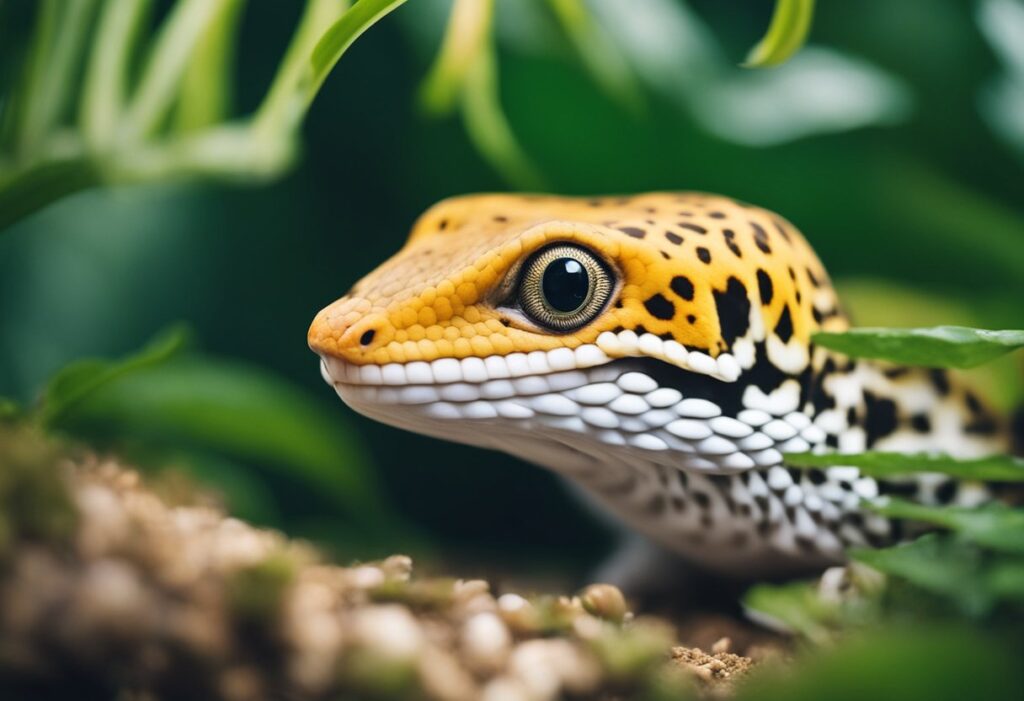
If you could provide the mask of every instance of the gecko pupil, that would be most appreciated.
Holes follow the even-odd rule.
[[[578,261],[572,258],[565,257],[554,260],[545,269],[542,280],[542,288],[544,297],[549,305],[555,310],[565,313],[569,313],[577,310],[584,304],[587,298],[590,286],[589,276],[585,267]]]

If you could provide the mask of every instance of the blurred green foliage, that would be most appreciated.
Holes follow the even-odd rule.
[[[854,314],[878,325],[950,322],[976,327],[1021,328],[1024,273],[1020,146],[1012,97],[1022,84],[1014,48],[1024,34],[1017,0],[986,0],[975,4],[877,0],[817,7],[811,44],[779,67],[749,72],[739,65],[773,20],[767,3],[667,0],[495,3],[487,34],[472,46],[486,61],[443,65],[453,4],[448,0],[408,3],[353,45],[311,107],[302,131],[307,150],[296,172],[256,191],[215,183],[185,186],[173,182],[95,190],[64,200],[8,229],[0,241],[0,394],[31,407],[51,376],[77,358],[128,355],[173,319],[187,319],[209,352],[170,360],[104,386],[65,429],[142,455],[154,445],[153,464],[176,464],[216,483],[269,522],[329,540],[338,538],[337,518],[358,513],[337,494],[372,472],[391,505],[431,536],[465,552],[502,552],[503,566],[520,556],[579,572],[608,545],[607,531],[571,502],[552,476],[501,456],[394,431],[354,416],[328,395],[303,340],[311,315],[398,248],[416,214],[439,198],[461,192],[499,189],[537,177],[551,190],[572,194],[674,189],[719,191],[778,210],[804,230],[848,296]],[[227,123],[248,125],[270,99],[276,115],[297,114],[272,98],[276,86],[291,85],[300,120],[308,106],[295,71],[305,70],[288,47],[315,43],[308,12],[291,3],[224,3],[211,32],[201,38],[152,140],[159,145]],[[275,391],[243,392],[249,372],[269,374],[325,398],[309,411],[336,430],[336,464],[267,448],[277,432],[260,431],[260,456],[239,446],[250,439],[228,427],[222,442],[197,430],[235,409],[185,409],[181,382],[205,383],[216,373],[239,394],[235,408],[261,401],[264,420],[285,427],[293,406]],[[25,4],[0,4],[0,82],[11,86],[24,67],[35,9]],[[447,119],[423,119],[417,106],[446,71],[462,72],[432,115],[461,114],[466,132]],[[137,86],[154,45],[127,36],[124,81]],[[177,5],[164,0],[135,19],[137,37],[154,37]],[[173,408],[128,409],[145,385]],[[91,57],[70,66],[70,82],[88,92]],[[995,382],[1004,405],[1019,399],[1019,384]],[[242,180],[267,172],[236,160]],[[361,2],[369,19],[394,5]],[[345,49],[356,32],[336,33],[334,49]],[[65,110],[63,124],[88,124],[73,110]],[[511,169],[499,158],[517,148]],[[361,553],[359,543],[337,543],[349,552]]]
[[[0,236],[0,396],[0,416],[29,418],[154,467],[174,466],[222,489],[236,513],[332,544],[349,556],[372,556],[433,540],[508,570],[519,559],[577,574],[607,546],[608,532],[568,498],[552,476],[498,455],[397,432],[354,416],[327,395],[303,339],[312,314],[399,247],[415,215],[436,199],[460,192],[541,187],[568,194],[676,189],[715,190],[778,210],[806,232],[858,316],[880,326],[950,323],[989,328],[1024,328],[1024,228],[1021,168],[1024,158],[1024,3],[1018,0],[827,3],[815,8],[813,44],[794,54],[808,34],[813,3],[694,0],[479,0],[417,0],[352,45],[361,32],[402,3],[384,0],[247,3],[237,0],[51,0],[41,3],[0,3],[0,224],[19,221]],[[846,641],[810,654],[797,677],[757,676],[739,698],[1020,698],[1024,691],[1019,662],[1024,583],[1019,509],[930,509],[890,500],[876,509],[940,525],[945,531],[896,548],[858,553],[849,591],[831,599],[806,583],[754,588],[746,606],[818,643]],[[842,350],[876,352],[904,360],[972,365],[1003,351],[977,332],[844,336]],[[965,466],[942,457],[868,456],[863,465],[883,472],[929,470],[1017,476],[1016,460]],[[254,608],[270,605],[289,574],[275,565],[253,573]],[[186,319],[208,350],[199,352],[173,332],[134,352],[172,319]],[[0,485],[3,503],[36,504],[48,487],[15,498]],[[1021,383],[996,382],[1004,406],[1019,400]],[[27,216],[49,202],[100,183],[117,187],[85,192]],[[300,130],[308,149],[296,172],[283,177],[298,160]],[[655,659],[655,649],[642,646],[631,664]],[[33,457],[0,455],[6,463],[31,465]],[[235,186],[281,178],[257,191]],[[1001,365],[1019,375],[1019,354]],[[444,118],[460,115],[465,132]]]

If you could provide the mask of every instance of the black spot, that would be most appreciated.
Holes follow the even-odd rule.
[[[852,427],[858,425],[858,419],[856,409],[853,407],[849,407],[847,411],[847,423],[848,427]]]
[[[675,313],[675,308],[673,303],[660,294],[655,294],[644,302],[644,305],[650,314],[656,318],[663,320],[671,320]]]
[[[701,247],[697,247],[696,252],[698,257],[702,262],[706,264],[710,264],[711,260],[711,255],[708,249]]]
[[[496,222],[502,223],[508,221],[508,217],[501,215],[497,215],[492,218]]]
[[[620,298],[615,301],[614,306],[617,309],[622,309],[624,304],[623,300]]]
[[[958,487],[958,483],[953,480],[945,482],[935,490],[935,495],[940,504],[946,505],[952,503],[957,495]]]
[[[783,238],[787,243],[791,243],[791,239],[789,234],[782,222],[778,218],[773,218],[773,222],[776,229]]]
[[[910,424],[914,430],[920,433],[927,433],[931,431],[931,422],[929,416],[924,413],[920,413],[913,415],[910,419]]]
[[[918,490],[918,482],[912,481],[877,480],[878,489],[879,495],[896,496],[910,498],[916,497]]]
[[[978,397],[972,391],[965,391],[965,400],[969,409],[973,415],[979,415],[984,413],[984,409]]]
[[[646,231],[640,228],[634,227],[619,227],[618,230],[632,237],[637,238],[644,238],[646,234]]]
[[[735,232],[730,229],[724,229],[722,232],[727,246],[732,252],[732,253],[738,257],[742,258],[742,252],[735,240]]]
[[[650,498],[645,506],[646,512],[653,515],[661,514],[665,510],[666,504],[666,500],[664,494],[660,492],[657,492]]]
[[[696,321],[697,317],[693,314],[688,314],[687,316],[687,320],[690,324],[694,324]]]
[[[867,447],[871,447],[880,439],[892,433],[897,428],[896,404],[890,399],[877,397],[872,393],[865,390],[864,395],[866,410],[864,427],[867,435]]]
[[[824,471],[818,468],[812,468],[806,472],[808,478],[811,483],[815,485],[821,485],[828,479]]]
[[[830,395],[824,386],[825,380],[836,371],[835,361],[831,358],[827,358],[822,368],[821,372],[814,376],[808,389],[808,395],[817,414],[828,409],[834,408],[836,404],[834,397]]]
[[[449,223],[448,219],[441,219],[438,224],[438,228],[443,231],[443,230],[447,229]]]
[[[985,416],[975,419],[965,426],[965,431],[969,433],[985,435],[993,435],[999,432],[999,427],[996,421],[990,417]]]
[[[724,213],[717,211],[713,211],[708,214],[709,217],[716,219],[723,219],[727,217]]]
[[[931,369],[929,372],[929,376],[932,383],[941,396],[949,395],[950,387],[948,376],[945,370],[939,369]]]
[[[910,373],[910,368],[903,366],[898,366],[896,367],[891,367],[887,368],[883,371],[885,376],[892,379],[896,379],[905,376]]]
[[[762,269],[758,269],[756,274],[757,276],[759,291],[763,306],[764,305],[769,305],[773,298],[773,284],[770,276]]]
[[[643,335],[649,332],[643,324],[639,324],[634,327],[634,332],[638,335]]]
[[[686,276],[674,276],[670,283],[670,287],[675,294],[688,301],[693,301],[695,290],[692,282]]]
[[[666,232],[665,236],[667,240],[676,245],[683,244],[683,238],[677,234],[673,232]]]
[[[755,222],[750,222],[751,226],[754,231],[754,239],[755,243],[760,250],[766,254],[770,254],[772,251],[767,241],[768,235],[764,228]]]
[[[670,260],[671,256],[668,252],[664,251],[660,251],[661,256],[666,260]]]
[[[729,277],[725,291],[713,291],[722,337],[728,347],[739,337],[745,335],[749,327],[749,322],[751,307],[745,286],[735,277]]]
[[[692,223],[686,222],[681,222],[676,225],[681,228],[693,231],[699,234],[707,234],[707,228]]]
[[[375,334],[375,330],[371,329],[363,333],[360,338],[360,344],[364,346],[371,344],[374,338]]]
[[[808,278],[812,285],[816,288],[820,287],[820,282],[809,267],[806,271]]]
[[[775,327],[775,333],[784,343],[788,343],[793,334],[793,327],[792,320],[788,304],[784,308],[782,313]]]

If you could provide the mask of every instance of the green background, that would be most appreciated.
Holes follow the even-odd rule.
[[[304,151],[293,173],[266,187],[187,182],[88,191],[59,202],[0,235],[0,394],[30,404],[52,373],[79,357],[129,354],[174,321],[188,322],[203,352],[269,370],[315,396],[323,415],[355,430],[389,501],[440,554],[503,566],[521,557],[580,573],[608,547],[611,532],[580,508],[554,476],[505,456],[402,433],[356,416],[322,382],[304,336],[312,316],[399,247],[418,213],[439,199],[461,193],[514,189],[476,151],[457,117],[429,120],[417,106],[417,90],[440,40],[447,3],[413,0],[362,36],[331,74],[304,126]],[[699,110],[715,110],[726,82],[742,97],[757,90],[737,65],[768,24],[767,2],[655,2],[650,7],[678,8],[704,33],[691,61],[658,73],[635,66],[640,101],[625,106],[600,90],[541,7],[525,12],[498,0],[500,96],[515,134],[552,191],[569,195],[687,189],[720,192],[779,211],[806,233],[862,323],[912,324],[953,323],[1009,328],[1024,327],[1024,151],[986,118],[986,97],[1002,79],[1024,84],[978,27],[979,4],[946,0],[874,0],[820,3],[809,48],[872,65],[892,89],[877,115],[852,128],[808,126],[783,143],[749,146],[741,128],[730,136],[714,132]],[[370,544],[347,536],[331,502],[309,483],[251,458],[244,461],[243,515],[327,542],[347,555],[372,556],[410,545],[398,536]],[[249,5],[241,26],[235,103],[240,113],[253,108],[267,86],[299,13],[289,2]],[[9,81],[31,20],[25,4],[0,4],[0,66]],[[864,105],[857,83],[827,82],[839,102]],[[233,481],[195,459],[193,469],[231,493]],[[1017,401],[1009,384],[996,382],[994,395],[1005,406]],[[799,79],[795,89],[814,92],[823,86]],[[650,11],[647,0],[635,3],[636,14]],[[124,440],[95,432],[120,448]],[[736,109],[758,111],[757,101]]]

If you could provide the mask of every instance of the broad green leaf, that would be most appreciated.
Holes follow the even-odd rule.
[[[124,437],[186,449],[191,446],[282,470],[315,489],[334,502],[356,527],[364,527],[385,536],[402,530],[400,521],[379,493],[359,437],[345,425],[337,414],[288,384],[254,367],[202,357],[186,357],[122,376],[91,393],[67,415],[61,425],[81,435]]]
[[[1024,697],[1019,652],[999,637],[975,626],[926,624],[910,627],[900,621],[892,621],[873,630],[849,637],[836,646],[817,647],[806,651],[790,664],[775,665],[763,664],[738,683],[733,699],[740,701],[878,701],[896,699],[900,701],[949,701],[1011,699]]]
[[[56,374],[45,389],[42,400],[37,410],[38,420],[47,425],[55,425],[78,404],[106,385],[131,374],[167,361],[187,345],[189,334],[183,327],[176,327],[162,333],[139,352],[119,361],[109,361],[97,359],[85,359],[71,364]]]
[[[750,51],[744,64],[747,67],[765,67],[781,64],[797,52],[804,43],[811,27],[815,0],[777,0],[769,28],[763,39]]]
[[[1024,330],[989,330],[952,326],[939,326],[928,328],[904,329],[872,328],[857,328],[844,332],[818,332],[813,337],[813,342],[852,357],[881,359],[901,364],[928,367],[970,368],[985,363],[1024,346]]]
[[[756,620],[774,627],[782,627],[791,632],[796,633],[815,643],[826,643],[833,638],[840,615],[838,604],[827,601],[820,596],[814,583],[798,581],[780,585],[760,584],[753,587],[744,595],[743,604],[749,615]]]
[[[989,481],[1024,482],[1024,459],[1003,455],[995,455],[982,458],[960,460],[947,455],[922,453],[914,454],[879,452],[867,452],[858,454],[828,453],[793,453],[783,456],[787,464],[799,468],[823,468],[838,465],[858,467],[865,475],[882,478],[908,475],[925,472],[942,473],[959,479]]]
[[[965,542],[933,533],[908,543],[882,549],[857,549],[851,552],[852,557],[886,574],[903,580],[921,589],[954,601],[966,615],[979,616],[990,612],[997,601],[995,593],[986,586],[983,560],[981,551]]]
[[[896,499],[887,499],[871,504],[870,508],[886,516],[921,521],[944,527],[957,532],[961,537],[994,550],[1024,555],[1024,509],[1014,509],[998,503],[975,508],[929,506]]]

